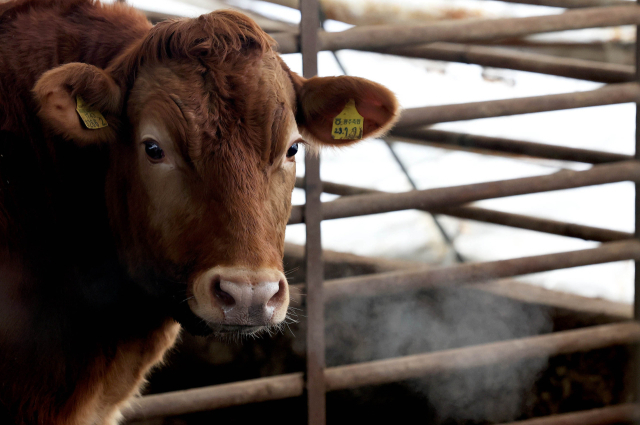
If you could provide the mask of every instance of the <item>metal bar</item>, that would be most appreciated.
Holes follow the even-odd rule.
[[[475,367],[533,358],[542,358],[633,343],[640,341],[640,325],[634,322],[627,322],[586,328],[449,350],[391,359],[330,368],[325,371],[328,391],[355,388],[365,385],[375,385],[432,374],[463,370]],[[300,396],[303,391],[303,374],[290,374],[235,383],[141,397],[122,413],[130,421],[190,413],[237,405]]]
[[[623,0],[499,0],[506,3],[514,3],[534,5],[564,8],[574,8],[597,7],[619,5],[626,5],[630,3]],[[267,2],[298,9],[299,0],[298,0],[263,0]]]
[[[464,290],[471,290],[480,293],[488,293],[501,297],[528,304],[573,311],[578,315],[582,314],[597,315],[610,323],[614,321],[631,320],[633,316],[633,308],[630,304],[605,300],[600,298],[585,297],[565,292],[546,289],[541,287],[509,279],[463,286]]]
[[[619,0],[499,0],[508,3],[512,3],[533,5],[564,8],[575,8],[596,7],[611,6],[628,5],[629,1]]]
[[[502,425],[610,425],[624,423],[631,423],[640,419],[640,404],[627,403],[618,405],[584,411],[560,414],[545,417],[535,418]]]
[[[600,326],[581,329],[487,344],[391,359],[330,368],[326,372],[327,390],[332,391],[394,382],[432,374],[463,370],[505,362],[519,361],[524,359],[552,357],[556,355],[588,351],[600,348],[640,341],[640,325],[632,322]]]
[[[633,398],[636,402],[640,401],[640,347],[635,346],[632,352],[632,363],[630,372]],[[640,258],[634,262],[634,295],[633,314],[636,321],[640,320]],[[635,209],[634,213],[635,217],[635,228],[634,232],[637,239],[640,239],[640,182],[635,181]],[[635,80],[640,83],[640,37],[640,25],[636,26],[635,65]],[[640,102],[636,102],[636,120],[635,124],[636,130],[635,139],[635,159],[640,158]],[[640,6],[640,0],[636,1]]]
[[[625,181],[640,181],[640,161],[626,161],[617,163],[598,165],[588,170],[582,171],[564,170],[547,175],[466,185],[389,194],[372,194],[356,195],[329,202],[323,203],[323,219],[326,220],[374,214],[410,209],[431,210],[444,207],[455,206],[481,200],[574,188]],[[302,223],[305,219],[303,208],[294,205],[288,224]]]
[[[426,45],[385,49],[373,49],[372,51],[387,54],[409,57],[479,65],[489,67],[510,69],[606,83],[617,83],[635,81],[635,71],[633,66],[570,58],[558,57],[549,55],[516,51],[512,49],[449,43],[435,43]]]
[[[633,235],[632,233],[570,223],[498,211],[476,207],[452,207],[448,208],[436,209],[433,212],[459,218],[535,231],[588,240],[602,242],[618,241],[632,239]]]
[[[601,242],[607,242],[625,240],[634,238],[634,234],[626,232],[576,224],[535,217],[492,210],[478,207],[464,206],[435,209],[430,212],[482,222],[565,236]],[[376,190],[329,182],[323,182],[323,192],[343,196],[377,193],[389,193]],[[297,178],[296,187],[303,188],[302,179]]]
[[[186,390],[146,396],[134,400],[130,407],[123,410],[123,414],[128,421],[136,421],[167,416],[178,415],[252,403],[296,397],[303,395],[304,389],[304,378],[302,372],[278,376],[230,383]]]
[[[326,193],[333,194],[343,196],[348,196],[366,194],[375,194],[390,193],[378,190],[354,186],[324,181],[322,182],[323,192]],[[295,188],[303,188],[302,178],[296,178]]]
[[[613,84],[594,90],[579,92],[499,100],[475,102],[459,104],[431,106],[408,109],[404,110],[396,128],[421,126],[444,122],[468,120],[560,110],[633,102],[637,102],[640,98],[640,84],[630,83]]]
[[[223,4],[225,9],[229,9],[241,11],[252,19],[267,33],[286,32],[297,32],[297,25],[293,25],[286,22],[268,18],[252,11],[236,5],[225,4],[220,2],[209,3],[209,10],[219,10]],[[149,10],[145,7],[134,7],[145,15],[148,20],[155,24],[166,20],[187,18],[187,16],[161,12],[157,10]],[[191,1],[187,0],[185,5],[191,5],[200,6],[203,4],[198,0]],[[125,4],[126,0],[116,0]],[[0,0],[1,3],[6,0]]]
[[[352,49],[367,50],[397,46],[428,43],[440,41],[461,42],[517,37],[540,33],[599,27],[626,25],[636,25],[640,23],[640,7],[633,5],[618,6],[572,10],[562,14],[521,18],[485,19],[439,22],[425,25],[380,25],[354,28],[341,32],[320,32],[319,37],[319,50],[329,50]],[[280,53],[295,53],[299,51],[297,35],[289,34],[275,34],[274,39],[278,42]]]
[[[420,269],[397,271],[331,280],[325,281],[325,302],[355,296],[377,296],[383,294],[402,293],[446,285],[455,285],[484,282],[490,280],[574,267],[628,260],[640,260],[640,241],[631,240],[605,243],[598,247],[581,250],[478,263],[469,263]]]
[[[635,291],[634,296],[634,316],[636,320],[640,320],[640,262],[635,262],[635,268],[634,287]],[[640,238],[640,182],[636,182],[635,187],[635,234],[636,238]],[[636,132],[635,136],[636,140],[635,153],[635,158],[640,159],[640,102],[636,102]],[[635,68],[636,72],[636,81],[640,83],[640,39],[636,38],[636,64]],[[640,25],[637,26],[636,33],[636,37],[640,37]],[[640,370],[638,370],[636,376],[640,382]],[[640,384],[638,384],[636,390],[640,391]],[[636,399],[640,400],[640,395],[636,394]],[[640,0],[637,1],[640,5]],[[638,358],[640,361],[640,356]]]
[[[322,191],[320,176],[320,159],[319,154],[312,153],[307,150],[305,154],[305,174],[304,181],[306,197],[305,203],[306,235],[305,265],[306,269],[306,290],[307,296],[305,301],[307,318],[306,357],[306,383],[308,422],[309,425],[324,425],[326,421],[326,394],[324,374],[325,366],[324,309],[323,280],[324,276],[321,237],[322,205],[320,198]],[[301,18],[300,27],[303,74],[306,79],[317,75],[318,31],[320,25],[318,0],[302,0],[300,4]]]
[[[490,137],[424,128],[407,128],[405,129],[395,129],[390,132],[389,137],[399,137],[405,142],[417,144],[434,143],[440,146],[453,146],[471,149],[481,149],[540,158],[596,164],[633,160],[634,156],[615,153],[552,145],[494,137]]]

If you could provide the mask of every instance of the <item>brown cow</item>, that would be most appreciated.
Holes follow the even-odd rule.
[[[352,98],[365,120],[364,137],[375,136],[389,128],[397,115],[397,101],[387,89],[363,79],[347,77],[303,79],[290,71],[275,53],[272,39],[247,17],[231,11],[216,12],[193,19],[167,21],[153,27],[141,14],[122,4],[102,5],[91,0],[21,0],[0,5],[0,424],[90,425],[117,423],[121,407],[137,392],[147,372],[175,342],[181,323],[189,332],[251,334],[284,321],[288,305],[288,288],[282,266],[284,235],[295,177],[295,155],[302,136],[310,147],[355,142],[331,139],[332,120]],[[78,96],[109,125],[94,129],[84,124],[76,110]]]

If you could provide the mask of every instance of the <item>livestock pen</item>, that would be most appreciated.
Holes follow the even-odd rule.
[[[306,224],[305,285],[295,285],[305,296],[291,294],[303,302],[306,316],[306,371],[143,397],[124,413],[129,421],[191,413],[251,403],[306,396],[309,425],[326,424],[326,392],[397,382],[416,377],[478,367],[635,344],[640,342],[640,325],[635,321],[626,321],[517,339],[343,366],[325,367],[325,304],[331,301],[387,294],[409,293],[435,287],[472,284],[538,272],[625,260],[636,261],[634,318],[640,317],[640,244],[637,233],[640,228],[640,198],[636,197],[636,234],[497,211],[465,205],[474,201],[628,181],[640,184],[640,132],[636,136],[636,156],[632,156],[430,129],[430,124],[624,103],[640,103],[640,67],[621,65],[502,50],[471,44],[480,41],[509,38],[548,32],[621,25],[640,26],[640,6],[623,1],[537,0],[511,0],[516,3],[541,4],[571,9],[560,15],[447,22],[419,25],[357,27],[340,33],[319,32],[320,22],[318,0],[300,0],[302,17],[299,32],[280,32],[273,34],[281,53],[302,52],[304,77],[317,75],[317,51],[351,49],[520,70],[607,83],[603,88],[583,92],[406,109],[390,136],[416,142],[594,164],[588,171],[564,171],[549,175],[391,194],[356,187],[320,181],[318,157],[305,156],[305,177],[296,184],[306,192],[306,205],[293,207],[289,224]],[[597,248],[497,261],[384,271],[370,275],[324,280],[320,225],[321,221],[404,210],[415,209],[450,216],[600,242]],[[522,424],[600,424],[640,421],[640,404],[626,403],[591,410],[531,419]],[[322,192],[341,195],[341,199],[322,203],[319,198]],[[632,387],[640,383],[638,374],[628,381]],[[640,124],[640,115],[637,111],[636,125]]]

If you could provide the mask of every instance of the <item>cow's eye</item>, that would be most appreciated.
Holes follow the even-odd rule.
[[[154,161],[158,161],[164,158],[164,152],[155,141],[149,140],[143,142],[145,146],[145,152],[149,158]]]
[[[295,156],[298,151],[298,143],[294,143],[289,148],[286,154],[286,157],[289,158]]]

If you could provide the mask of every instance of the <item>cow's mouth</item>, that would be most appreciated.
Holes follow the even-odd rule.
[[[184,328],[188,332],[196,336],[203,336],[218,335],[227,337],[230,336],[237,336],[241,337],[255,335],[270,326],[268,324],[262,325],[238,325],[214,323],[209,322],[203,319],[192,312],[187,303],[182,303],[174,308],[172,315]]]
[[[257,333],[265,328],[265,326],[235,325],[219,325],[217,326],[212,326],[214,333],[225,334],[251,335]]]

